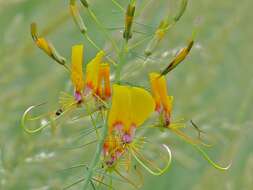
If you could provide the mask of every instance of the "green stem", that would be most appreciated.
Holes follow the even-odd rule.
[[[111,41],[112,45],[117,53],[119,51],[119,49],[116,44],[116,43],[110,36],[107,32],[104,26],[103,25],[96,16],[93,11],[89,8],[88,9],[87,8],[88,12],[92,18],[98,26],[102,31],[104,34],[108,39],[109,40]]]
[[[104,141],[107,135],[107,130],[106,121],[108,120],[105,120],[104,123],[104,127],[102,133],[101,138],[98,142],[96,152],[95,154],[92,162],[87,173],[86,173],[84,179],[85,177],[83,188],[85,190],[89,189],[88,188],[88,186],[91,179],[92,181],[92,177],[95,169],[100,160],[100,156],[102,151]],[[84,171],[86,172],[86,170]]]
[[[124,12],[124,8],[115,0],[112,0],[113,4],[119,8],[122,12]]]
[[[87,40],[99,51],[103,50],[91,39],[91,38],[86,32],[84,35]],[[106,55],[106,57],[108,60],[109,61],[114,65],[116,65],[115,61]]]
[[[123,43],[119,56],[119,63],[117,64],[116,73],[115,79],[116,83],[119,82],[120,82],[121,71],[124,64],[125,64],[126,60],[126,55],[128,51],[128,42],[126,41],[124,41],[124,45]]]

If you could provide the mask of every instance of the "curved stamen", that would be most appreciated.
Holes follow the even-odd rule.
[[[194,148],[199,152],[200,152],[204,159],[210,163],[213,167],[219,170],[224,171],[228,170],[231,166],[232,164],[232,162],[226,166],[224,167],[225,166],[221,166],[216,163],[209,157],[205,151],[198,146],[197,145],[193,145]]]
[[[26,122],[29,121],[34,121],[40,119],[45,116],[49,115],[52,113],[43,114],[39,116],[31,117],[31,116],[29,117],[30,112],[35,109],[47,103],[42,103],[40,104],[31,106],[25,110],[25,111],[22,116],[21,121],[21,126],[25,131],[26,132],[30,134],[34,134],[38,132],[39,132],[45,128],[49,126],[54,122],[63,116],[68,110],[65,111],[60,114],[62,115],[60,115],[54,119],[53,119],[45,124],[35,129],[31,129],[27,128],[27,126]]]
[[[198,139],[193,139],[189,136],[180,130],[181,129],[175,128],[168,128],[170,129],[176,134],[180,137],[185,141],[191,144],[196,145],[200,144],[206,147],[211,147],[212,145],[205,143]]]
[[[171,164],[172,156],[171,152],[168,146],[164,144],[163,145],[163,146],[167,152],[168,154],[168,160],[165,167],[162,169],[159,168],[158,172],[155,171],[148,166],[139,158],[138,157],[136,153],[137,153],[132,147],[130,150],[131,152],[134,157],[138,162],[139,163],[150,173],[153,175],[158,176],[159,176],[165,173],[169,168]]]
[[[46,125],[42,125],[42,126],[36,129],[34,129],[32,130],[27,128],[26,125],[26,120],[29,118],[27,118],[29,113],[34,109],[39,107],[47,103],[42,103],[40,104],[31,106],[27,109],[26,110],[22,116],[21,122],[21,126],[27,133],[31,134],[36,133],[40,131],[46,127],[48,126],[48,122]],[[36,119],[40,119],[41,117],[42,116],[38,116],[33,118],[32,119],[32,120]]]
[[[184,133],[177,133],[181,138],[182,139],[186,142],[193,146],[199,153],[200,151],[200,153],[206,161],[207,161],[215,168],[219,170],[225,171],[223,170],[228,170],[232,164],[233,163],[231,163],[224,167],[219,165],[212,160],[204,150],[200,148],[197,144],[190,139],[189,140],[187,135],[186,137]],[[211,145],[207,145],[205,146],[209,146]],[[176,131],[174,130],[173,130],[174,132]],[[177,131],[179,131],[178,129]],[[203,143],[202,144],[203,146]]]

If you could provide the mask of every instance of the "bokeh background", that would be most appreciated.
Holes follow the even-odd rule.
[[[160,189],[183,190],[187,189],[248,190],[253,189],[253,131],[252,127],[253,67],[251,63],[253,59],[252,47],[253,35],[252,14],[253,0],[247,0],[206,0],[200,1],[190,0],[186,13],[177,25],[171,29],[148,65],[143,66],[141,58],[145,45],[141,46],[132,52],[132,68],[139,64],[141,68],[131,72],[126,70],[126,79],[133,83],[147,85],[147,72],[153,69],[158,71],[165,66],[172,57],[173,52],[185,45],[191,34],[196,18],[201,18],[195,47],[186,61],[168,76],[169,92],[175,97],[174,118],[180,118],[193,119],[203,129],[214,146],[206,150],[212,158],[223,165],[233,161],[232,167],[226,172],[218,171],[212,167],[189,145],[183,142],[173,134],[169,134],[161,139],[169,145],[173,153],[173,161],[170,170],[162,176],[156,177],[144,172],[144,182],[143,190]],[[52,136],[49,129],[35,135],[26,135],[20,127],[20,119],[24,110],[29,106],[43,102],[49,101],[42,111],[57,109],[59,92],[71,89],[68,75],[63,69],[35,47],[30,36],[29,28],[32,21],[36,21],[39,27],[39,31],[54,43],[60,53],[69,59],[72,45],[79,43],[85,44],[85,59],[86,63],[97,52],[82,36],[74,24],[69,14],[67,0],[0,0],[0,174],[0,189],[6,190],[13,189],[31,189],[35,190],[60,189],[78,179],[83,175],[83,168],[79,168],[73,171],[59,171],[62,169],[85,162],[91,158],[93,154],[92,148],[69,148],[87,142],[88,137],[82,138],[79,142],[73,141],[80,133],[84,127],[82,122],[63,122],[56,135]],[[139,0],[137,6],[137,12],[142,10],[136,21],[145,25],[135,24],[135,29],[144,33],[151,33],[163,17],[176,10],[177,0],[152,0],[142,9],[148,0]],[[91,0],[91,6],[106,27],[123,27],[123,15],[110,0]],[[81,12],[89,31],[90,36],[102,47],[110,48],[110,43],[82,7]],[[120,39],[122,34],[120,30],[110,31],[116,40]],[[146,34],[134,34],[133,41],[143,39]],[[120,0],[120,4],[125,8],[128,0]],[[125,189],[125,184],[114,187],[118,189]],[[80,189],[80,184],[71,189]]]

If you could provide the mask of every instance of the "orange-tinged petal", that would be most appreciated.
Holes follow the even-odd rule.
[[[170,116],[171,114],[171,113],[173,102],[173,98],[174,100],[173,96],[167,96],[167,99],[165,104],[164,105],[165,109],[164,107],[165,111],[167,111]]]
[[[153,96],[156,102],[156,111],[161,111],[161,105],[165,111],[166,112],[170,114],[172,107],[173,97],[168,95],[167,85],[165,77],[160,75],[161,74],[155,73],[150,73],[150,81],[151,83]]]
[[[156,105],[156,106],[155,110],[158,111],[162,110],[161,109],[161,100],[159,92],[159,87],[158,80],[160,76],[160,74],[156,73],[150,73],[149,75],[151,86],[153,97],[155,101]]]
[[[161,102],[164,108],[166,108],[168,103],[168,97],[167,99],[168,95],[167,84],[166,80],[164,76],[159,76],[161,77],[157,78],[158,90],[160,96]]]
[[[76,45],[72,47],[72,57],[71,74],[71,79],[76,91],[76,92],[81,93],[83,89],[84,85],[83,76],[83,71],[82,67],[83,61],[83,45]]]
[[[99,72],[98,81],[96,93],[102,98],[105,99],[109,98],[111,95],[110,77],[110,67],[108,63],[102,63],[101,65],[100,63]]]
[[[99,72],[99,69],[101,62],[102,64],[103,58],[105,54],[103,51],[100,51],[93,60],[92,60],[87,64],[86,69],[86,78],[85,83],[86,87],[95,90],[97,88]]]

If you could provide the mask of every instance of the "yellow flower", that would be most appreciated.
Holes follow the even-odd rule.
[[[142,88],[126,86],[116,85],[116,83],[113,87],[112,106],[109,114],[108,123],[110,133],[115,130],[118,131],[123,132],[122,138],[123,142],[127,143],[131,142],[136,128],[143,124],[144,122],[154,110],[155,104],[153,99],[150,93]]]
[[[168,96],[168,93],[166,81],[165,77],[160,75],[159,73],[150,73],[149,78],[150,76],[150,81],[153,95],[156,105],[156,111],[160,113],[164,113],[164,117],[166,126],[170,124],[170,120],[172,108],[173,98],[172,96]]]
[[[76,45],[72,47],[72,57],[71,74],[71,79],[73,84],[75,88],[75,96],[78,101],[81,101],[81,97],[84,86],[83,75],[83,71],[82,67],[83,63],[83,45]]]

